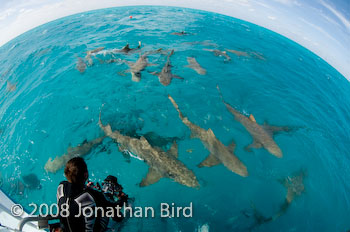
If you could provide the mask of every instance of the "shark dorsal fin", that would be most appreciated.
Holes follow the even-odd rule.
[[[209,156],[198,165],[198,167],[210,167],[215,166],[221,163],[221,162],[215,155],[211,154]]]
[[[145,146],[146,146],[150,148],[151,146],[148,141],[143,135],[142,137],[141,135],[140,140],[144,147]]]
[[[129,49],[129,44],[127,44],[121,49],[124,50],[129,50],[130,48]]]
[[[147,174],[145,178],[143,178],[142,182],[141,180],[140,187],[142,187],[147,186],[155,183],[158,182],[161,177],[162,179],[162,175],[153,168],[150,167]]]
[[[176,142],[177,141],[174,141],[170,149],[169,150],[169,154],[173,155],[175,158],[178,158],[178,146]]]
[[[210,135],[215,136],[215,135],[211,128],[210,127],[207,131]]]
[[[147,139],[143,136],[141,136],[140,138],[140,142],[141,141],[144,143],[148,143]]]
[[[249,119],[254,122],[256,122],[255,118],[252,113],[251,115],[250,113]]]

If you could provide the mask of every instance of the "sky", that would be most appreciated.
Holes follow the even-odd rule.
[[[120,6],[143,5],[161,5],[185,7],[215,12],[238,18],[264,27],[283,35],[305,47],[315,53],[331,65],[350,81],[350,0],[146,0],[34,0],[0,0],[0,46],[21,34],[44,23],[66,16],[81,12],[97,9]]]

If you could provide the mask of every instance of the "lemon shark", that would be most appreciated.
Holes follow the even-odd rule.
[[[100,137],[98,138],[90,141],[86,141],[86,140],[81,144],[75,147],[70,147],[67,149],[67,153],[61,156],[58,156],[54,158],[56,159],[49,158],[49,159],[45,165],[44,168],[47,172],[55,173],[63,167],[64,167],[69,160],[75,157],[82,157],[90,153],[92,149],[102,143],[102,142],[105,137]]]
[[[132,77],[132,81],[136,82],[140,82],[141,78],[141,71],[142,71],[148,66],[154,66],[154,64],[152,64],[148,63],[148,59],[146,54],[142,54],[144,55],[140,55],[138,59],[135,63],[128,61],[123,61],[129,66],[129,70],[125,71],[127,72],[131,72]]]
[[[112,131],[111,127],[108,123],[105,127],[102,123],[101,118],[101,111],[100,113],[99,120],[99,124],[100,128],[104,131],[105,135],[113,139],[118,145],[120,150],[123,151],[127,150],[129,152],[136,155],[139,158],[143,160],[148,164],[149,168],[148,172],[145,178],[144,177],[140,184],[139,183],[140,187],[148,186],[157,182],[162,178],[169,178],[181,184],[186,186],[195,188],[199,188],[199,184],[195,175],[192,171],[185,166],[182,162],[178,160],[178,147],[175,141],[171,147],[167,152],[158,147],[152,146],[150,144],[145,137],[135,138],[123,135],[117,130]]]
[[[103,48],[105,47],[98,47],[98,48],[91,50],[90,50],[86,52],[88,54],[85,56],[85,60],[87,60],[89,66],[92,66],[93,65],[93,61],[91,57],[92,55],[96,56],[95,55],[105,49]]]
[[[249,54],[247,52],[236,50],[230,49],[226,49],[227,51],[236,55],[239,57],[241,56],[248,57],[249,57]]]
[[[137,48],[131,48],[130,49],[129,44],[126,44],[122,49],[118,50],[114,50],[114,52],[120,52],[128,54],[128,53],[132,51],[136,51],[136,50],[141,48],[141,41],[139,41],[138,44]]]
[[[206,70],[200,66],[200,65],[194,57],[187,57],[188,66],[184,66],[192,69],[197,72],[197,73],[201,75],[205,75],[206,74]]]
[[[244,177],[248,176],[248,172],[246,166],[235,156],[233,152],[236,146],[233,141],[229,146],[225,146],[222,142],[217,139],[215,135],[211,129],[206,130],[196,125],[189,121],[187,117],[184,117],[179,108],[177,104],[172,97],[168,95],[169,98],[175,108],[178,112],[179,116],[182,121],[191,131],[191,138],[199,138],[206,149],[210,151],[210,155],[203,161],[197,167],[211,167],[222,163],[226,168],[235,173],[239,175]]]
[[[204,49],[202,50],[213,52],[214,55],[220,57],[224,57],[226,58],[225,61],[231,61],[231,57],[228,55],[226,51],[222,51],[217,49]]]
[[[218,85],[217,84],[217,88],[219,92],[221,99],[230,113],[234,116],[235,119],[243,125],[253,138],[253,143],[245,147],[246,151],[251,151],[251,148],[265,148],[268,152],[277,157],[282,159],[283,154],[280,148],[273,139],[273,135],[279,132],[284,131],[290,131],[290,127],[285,127],[271,126],[266,123],[263,125],[259,125],[256,121],[253,115],[251,115],[248,117],[244,115],[237,110],[232,107],[231,105],[224,101],[222,94]]]
[[[171,82],[173,78],[182,79],[184,78],[178,76],[171,73],[171,67],[172,67],[170,63],[170,55],[171,57],[174,53],[174,50],[172,50],[169,54],[167,58],[167,61],[163,67],[160,73],[154,72],[150,73],[157,76],[158,76],[159,81],[162,85],[166,86],[170,85]]]

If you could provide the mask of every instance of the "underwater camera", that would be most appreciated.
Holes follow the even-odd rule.
[[[90,187],[91,187],[102,192],[112,200],[114,200],[124,198],[128,199],[128,195],[126,195],[123,191],[123,187],[118,182],[117,177],[110,175],[105,178],[106,179],[102,182],[101,186],[98,182],[95,186],[93,182],[89,182],[87,186]]]

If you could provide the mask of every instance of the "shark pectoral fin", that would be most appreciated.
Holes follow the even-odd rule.
[[[228,150],[232,153],[234,153],[234,148],[235,150],[236,145],[233,140],[229,146],[228,145]]]
[[[249,145],[244,148],[246,151],[250,152],[252,151],[251,148],[255,148],[257,149],[262,148],[262,144],[261,143],[256,141],[255,139],[252,144]]]
[[[174,141],[170,149],[169,148],[169,153],[175,157],[176,158],[178,158],[178,146],[176,142],[177,141]]]
[[[212,154],[211,154],[197,166],[200,168],[201,167],[210,167],[215,166],[221,163],[222,162],[218,159]]]
[[[148,72],[151,74],[157,76],[159,75],[159,72]]]
[[[184,78],[176,75],[172,75],[173,78],[181,79],[185,79]]]
[[[144,177],[140,184],[140,187],[144,187],[155,183],[159,181],[162,176],[161,174],[154,169],[150,167],[147,174],[145,178]]]
[[[250,113],[249,119],[254,122],[256,122],[255,118],[252,113],[251,115]]]

